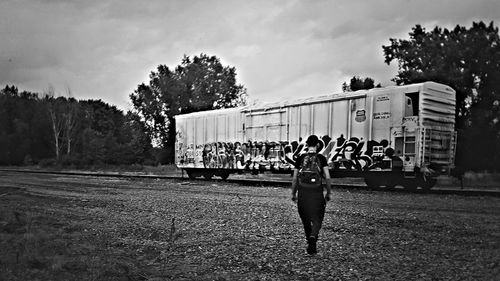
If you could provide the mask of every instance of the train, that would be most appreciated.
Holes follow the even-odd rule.
[[[415,84],[362,90],[270,103],[260,103],[239,107],[190,113],[175,116],[176,127],[175,160],[177,167],[185,171],[190,178],[202,177],[209,178],[216,176],[226,179],[232,174],[292,173],[297,157],[307,149],[304,143],[309,135],[317,135],[321,141],[319,150],[327,159],[331,177],[361,177],[370,188],[393,188],[398,185],[411,189],[421,188],[430,190],[435,184],[438,176],[450,173],[454,166],[456,147],[455,114],[456,107],[455,92],[450,86],[429,81]]]

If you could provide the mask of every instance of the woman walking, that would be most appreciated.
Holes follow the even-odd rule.
[[[329,171],[326,158],[317,152],[320,142],[317,136],[311,134],[306,141],[307,151],[299,156],[296,162],[292,182],[292,200],[297,201],[298,211],[300,217],[303,225],[307,242],[307,253],[312,255],[317,253],[316,243],[318,239],[325,212],[326,202],[330,200],[331,188]],[[326,185],[326,196],[323,195],[323,190]]]

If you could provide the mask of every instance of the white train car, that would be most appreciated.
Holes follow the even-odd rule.
[[[303,140],[313,133],[323,140],[321,151],[327,158],[333,177],[354,176],[364,177],[367,185],[392,187],[399,184],[412,188],[418,186],[429,188],[435,184],[435,177],[453,168],[456,142],[455,121],[455,92],[451,87],[433,82],[426,82],[417,84],[379,88],[283,102],[201,112],[176,116],[176,165],[186,171],[190,177],[201,176],[210,177],[214,175],[226,178],[232,173],[250,171],[254,173],[265,172],[290,173],[296,158],[304,149]]]

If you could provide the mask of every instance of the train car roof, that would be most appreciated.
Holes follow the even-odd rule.
[[[363,97],[369,95],[374,95],[385,92],[389,92],[394,89],[409,88],[414,88],[409,90],[420,87],[424,85],[436,85],[447,86],[445,85],[433,82],[422,82],[413,84],[397,86],[391,86],[380,88],[374,88],[367,90],[361,90],[350,92],[337,93],[319,96],[311,96],[287,101],[273,102],[259,102],[249,105],[241,107],[222,109],[203,111],[179,115],[175,116],[175,118],[187,118],[200,116],[219,115],[229,114],[237,112],[243,112],[264,111],[286,107],[300,106],[302,105],[320,103],[337,100],[342,100]]]
[[[261,103],[255,104],[242,108],[242,112],[258,111],[275,109],[285,107],[302,106],[300,105],[320,103],[331,101],[359,98],[360,97],[364,97],[368,95],[376,95],[376,94],[389,92],[394,89],[413,88],[408,90],[413,91],[414,88],[418,88],[424,85],[443,85],[433,82],[422,82],[413,84],[397,86],[391,86],[380,88],[374,88],[367,90],[360,90],[352,92],[347,92],[337,93],[319,96],[315,96],[291,100],[290,101],[267,103]]]
[[[188,118],[200,116],[218,115],[231,114],[236,112],[240,112],[248,106],[242,106],[244,107],[227,108],[212,110],[202,111],[184,114],[182,114],[174,116],[174,118],[178,119],[183,118]]]

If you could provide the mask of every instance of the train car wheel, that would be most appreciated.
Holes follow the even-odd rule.
[[[429,176],[421,175],[418,179],[418,185],[422,187],[422,189],[426,190],[427,191],[433,188],[438,180]]]

